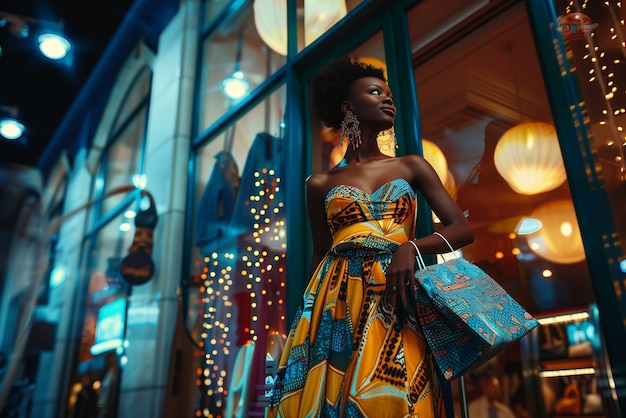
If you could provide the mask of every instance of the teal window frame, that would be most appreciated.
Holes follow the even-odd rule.
[[[598,308],[601,326],[618,394],[623,393],[626,387],[626,353],[622,345],[626,338],[626,301],[623,297],[626,293],[626,274],[620,270],[620,260],[624,258],[613,216],[604,215],[612,213],[611,206],[602,178],[598,171],[597,155],[592,149],[589,135],[585,128],[585,111],[580,105],[583,101],[579,86],[566,59],[559,61],[555,48],[565,53],[566,49],[562,39],[553,35],[553,17],[558,15],[551,0],[526,1],[527,10],[534,35],[540,63],[557,133],[560,143],[565,167],[575,209],[578,219]],[[620,410],[626,411],[626,396],[618,396]]]

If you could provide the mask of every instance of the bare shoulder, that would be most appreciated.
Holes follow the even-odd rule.
[[[327,191],[329,187],[328,185],[329,181],[329,177],[328,173],[324,172],[320,172],[312,175],[307,179],[305,185],[306,185],[307,195],[311,198],[318,198],[323,195],[325,195],[325,191]]]
[[[327,187],[329,179],[328,173],[324,172],[320,172],[312,175],[307,178],[306,182],[306,186],[309,191],[318,191],[322,190]]]
[[[306,183],[307,187],[311,188],[315,188],[322,187],[328,180],[328,174],[325,172],[321,172],[310,175],[306,180]]]
[[[397,160],[407,167],[413,170],[419,170],[429,166],[429,163],[421,156],[417,154],[411,154],[399,157],[398,156]]]
[[[415,176],[423,175],[431,171],[432,167],[422,156],[415,154],[410,154],[396,158],[397,162],[399,163],[406,169]]]

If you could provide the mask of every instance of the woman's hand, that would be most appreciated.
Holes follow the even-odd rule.
[[[385,295],[388,299],[394,312],[396,312],[399,324],[402,326],[406,318],[410,303],[414,303],[415,297],[415,286],[414,275],[416,255],[414,247],[407,242],[402,244],[397,248],[387,269]]]

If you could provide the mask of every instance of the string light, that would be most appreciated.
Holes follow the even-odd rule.
[[[626,43],[624,27],[624,19],[617,19],[623,14],[615,11],[621,9],[622,2],[605,1],[603,10],[608,12],[610,19],[609,27],[598,26],[592,33],[586,34],[584,47],[586,51],[582,58],[589,61],[592,67],[589,71],[587,81],[599,85],[606,107],[601,111],[602,119],[598,121],[599,125],[609,129],[608,138],[604,140],[605,146],[609,149],[613,159],[608,162],[619,168],[622,180],[626,175],[626,170],[624,150],[626,146],[626,137],[622,120],[626,110],[618,104],[626,101],[626,87],[618,85],[623,79],[616,80],[615,74],[624,74],[626,70],[623,67],[626,60]],[[566,8],[566,13],[577,13],[588,9],[589,1],[585,0],[581,3],[571,0]],[[609,36],[599,45],[597,40],[600,33]],[[614,51],[619,51],[622,56],[615,55]]]
[[[202,371],[204,378],[196,380],[196,384],[209,399],[204,404],[205,408],[196,410],[196,416],[223,416],[231,382],[242,377],[233,375],[234,356],[239,351],[242,337],[253,344],[269,335],[284,335],[286,308],[284,301],[286,252],[285,207],[281,191],[281,178],[274,168],[263,168],[253,174],[253,189],[249,191],[245,205],[252,221],[251,229],[237,237],[238,254],[229,251],[215,252],[204,258],[204,268],[195,281],[203,284],[200,288],[202,304],[202,340],[200,346],[204,348]],[[236,292],[232,277],[237,277],[239,289],[245,289],[244,300],[238,301],[232,300]],[[231,321],[236,321],[237,341],[231,333]]]

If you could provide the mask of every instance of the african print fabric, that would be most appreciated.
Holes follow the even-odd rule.
[[[410,315],[401,323],[383,297],[386,282],[385,273],[396,247],[414,236],[416,196],[409,184],[403,179],[396,179],[383,185],[371,194],[352,186],[338,186],[330,190],[325,199],[327,220],[333,235],[333,246],[319,265],[306,289],[303,302],[294,320],[278,368],[275,384],[266,413],[266,417],[363,417],[390,418],[413,417],[428,418],[444,416],[443,400],[432,362],[416,319]]]

